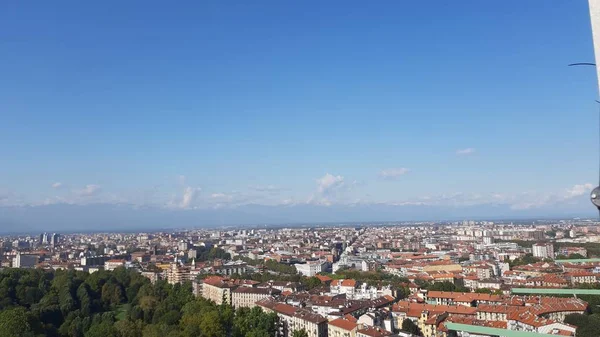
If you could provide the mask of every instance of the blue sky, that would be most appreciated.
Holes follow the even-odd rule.
[[[598,174],[597,84],[593,69],[566,67],[569,63],[594,61],[587,1],[512,1],[492,2],[476,1],[326,1],[203,1],[170,3],[149,1],[41,2],[4,1],[0,6],[0,202],[5,207],[38,206],[52,204],[121,204],[181,210],[242,207],[252,204],[280,207],[306,204],[325,207],[361,204],[472,206],[494,204],[508,205],[508,209],[537,209],[539,214],[559,204],[566,210],[594,211],[586,197]]]

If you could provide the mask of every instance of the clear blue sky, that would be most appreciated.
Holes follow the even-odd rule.
[[[0,8],[0,205],[13,206],[67,203],[77,204],[120,203],[175,208],[239,207],[243,205],[393,203],[507,204],[514,208],[530,208],[553,203],[574,204],[574,198],[588,206],[585,195],[597,178],[597,87],[594,69],[566,67],[571,62],[594,62],[587,1],[472,1],[202,1],[186,2],[124,1],[2,2]]]

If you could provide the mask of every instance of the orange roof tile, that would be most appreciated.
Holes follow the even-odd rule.
[[[352,331],[358,327],[358,324],[349,320],[344,317],[345,318],[339,318],[331,321],[327,324],[349,331]]]

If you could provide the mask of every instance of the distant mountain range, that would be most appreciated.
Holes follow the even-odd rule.
[[[419,205],[402,205],[368,204],[321,206],[320,205],[302,204],[282,206],[247,205],[229,208],[197,209],[172,209],[156,207],[144,207],[122,204],[97,204],[85,205],[55,204],[39,206],[0,207],[0,233],[24,233],[46,231],[118,231],[178,228],[215,227],[229,225],[265,225],[311,223],[350,222],[415,221],[423,220],[438,221],[443,220],[545,218],[593,217],[598,215],[591,205],[581,205],[575,208],[570,205],[520,210],[513,209],[508,205],[486,204],[482,205],[454,207]]]

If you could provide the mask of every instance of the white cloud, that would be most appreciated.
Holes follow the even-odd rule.
[[[339,175],[335,176],[328,173],[326,175],[318,179],[317,180],[318,188],[318,192],[322,194],[326,194],[330,192],[343,186],[344,184],[344,177]]]
[[[466,148],[464,149],[460,149],[456,151],[456,154],[459,155],[470,155],[476,152],[474,148]]]
[[[233,201],[234,196],[229,194],[221,193],[212,193],[210,197],[215,200],[218,200],[218,202],[228,202]]]
[[[247,187],[250,188],[248,189],[258,192],[277,193],[282,191],[284,189],[273,185],[252,185]]]
[[[351,182],[348,186],[345,184],[344,177],[339,175],[335,176],[329,173],[328,173],[316,180],[317,184],[317,192],[310,195],[306,201],[306,204],[328,206],[332,205],[334,200],[336,203],[340,202],[340,192],[347,192],[356,182]]]
[[[329,198],[318,196],[312,195],[306,200],[306,204],[315,205],[327,206],[331,206],[332,204],[331,200],[327,199]]]
[[[379,176],[385,179],[394,179],[406,174],[410,171],[408,168],[390,168],[388,169],[384,169],[379,172]]]
[[[196,199],[201,189],[200,188],[196,188],[190,187],[189,186],[184,189],[184,191],[181,202],[179,205],[180,208],[186,209],[191,207],[193,203]]]
[[[577,184],[570,188],[565,191],[565,198],[571,198],[583,195],[588,193],[594,188],[593,184],[589,183],[584,183],[586,184]]]
[[[53,187],[51,188],[58,189],[60,188],[64,185],[60,182],[56,182],[51,185]]]
[[[575,204],[582,201],[582,196],[590,192],[594,186],[590,183],[586,183],[582,184],[577,184],[560,192],[543,194],[532,192],[521,193],[510,198],[511,207],[512,209],[523,210],[535,208],[540,208],[545,206],[567,204]]]
[[[88,184],[82,189],[77,191],[77,194],[81,196],[86,197],[97,195],[101,191],[101,187],[98,185],[92,184]]]
[[[71,200],[64,198],[60,196],[53,196],[55,197],[50,197],[45,199],[41,204],[44,205],[63,204],[73,204],[73,202]]]

